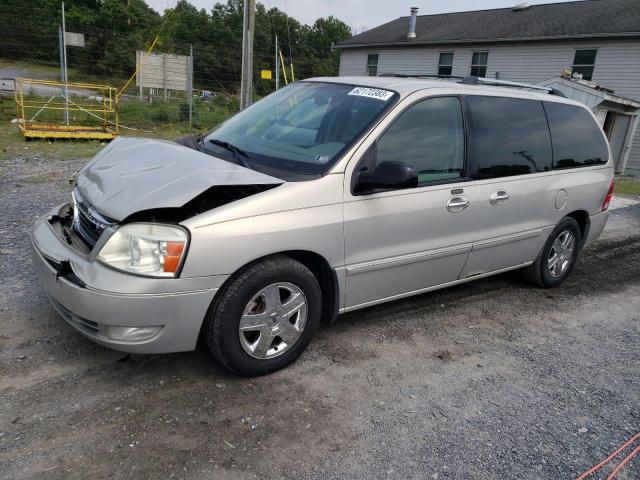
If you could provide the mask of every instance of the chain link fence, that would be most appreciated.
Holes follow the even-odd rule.
[[[118,105],[120,122],[123,128],[132,130],[170,127],[183,132],[208,130],[238,111],[242,56],[241,34],[236,43],[218,44],[215,39],[186,44],[161,36],[150,55],[146,55],[158,29],[157,25],[150,26],[147,33],[131,34],[125,31],[79,27],[69,18],[66,27],[67,32],[81,33],[84,37],[84,46],[67,45],[67,81],[106,85],[122,90],[143,60],[141,75],[131,81],[123,92]],[[27,13],[3,11],[0,5],[0,29],[3,33],[0,43],[0,78],[30,78],[61,81],[61,51],[59,27],[43,24],[34,12]],[[275,69],[276,55],[274,42],[257,42],[254,51],[254,100],[275,91]],[[313,76],[312,61],[302,61],[293,64],[296,79]],[[32,97],[43,97],[44,102],[49,92],[36,90],[29,92]],[[291,61],[285,56],[287,76],[291,81]],[[271,79],[261,79],[261,70],[273,71]],[[88,94],[79,90],[69,94],[78,97]],[[9,96],[5,91],[5,107]],[[286,83],[281,75],[280,86]]]

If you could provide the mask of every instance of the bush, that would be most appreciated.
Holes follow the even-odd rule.
[[[177,108],[169,103],[159,101],[152,104],[151,103],[150,116],[151,120],[155,123],[172,123],[178,120]]]

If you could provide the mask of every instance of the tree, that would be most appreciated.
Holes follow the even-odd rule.
[[[317,19],[311,28],[308,37],[309,45],[311,49],[319,55],[326,57],[330,55],[332,46],[336,43],[351,37],[352,35],[350,27],[342,21],[332,16],[328,16],[330,17]]]
[[[237,90],[240,78],[244,0],[229,0],[225,3],[216,3],[209,12],[195,7],[187,0],[179,0],[175,7],[160,14],[149,7],[144,0],[65,0],[67,30],[85,34],[85,48],[69,48],[67,53],[69,66],[79,72],[101,77],[101,81],[115,83],[130,76],[135,71],[135,50],[148,48],[158,33],[161,23],[166,22],[154,51],[187,55],[191,44],[194,51],[194,79],[196,87],[214,90]],[[333,44],[352,35],[346,23],[332,16],[317,19],[312,26],[304,25],[278,8],[267,9],[260,2],[256,6],[254,61],[256,78],[260,69],[274,69],[275,37],[277,33],[289,76],[289,64],[293,63],[297,79],[313,76],[338,74],[339,54],[331,49]],[[0,28],[3,32],[3,40],[0,44],[0,56],[12,60],[25,60],[58,64],[58,26],[60,22],[60,0],[3,0],[0,6]],[[261,81],[255,83],[260,95],[273,90],[273,82]]]

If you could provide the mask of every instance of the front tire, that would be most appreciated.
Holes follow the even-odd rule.
[[[203,335],[209,349],[222,364],[234,373],[244,376],[254,376],[266,374],[282,368],[291,363],[302,353],[315,333],[320,322],[322,305],[322,293],[317,280],[311,271],[302,264],[287,256],[274,256],[248,267],[235,276],[225,288],[216,297],[205,320]]]
[[[528,281],[543,288],[549,288],[557,286],[564,282],[576,264],[582,240],[581,230],[576,220],[570,217],[564,217],[553,230],[543,248],[532,265],[524,269],[524,274]]]

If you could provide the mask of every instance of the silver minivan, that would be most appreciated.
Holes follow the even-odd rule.
[[[68,323],[99,344],[126,352],[158,353],[194,350],[200,338],[222,364],[239,375],[260,375],[290,364],[307,346],[322,320],[330,323],[338,314],[520,268],[533,284],[551,288],[563,282],[574,267],[579,251],[603,231],[613,187],[613,171],[607,139],[588,108],[546,88],[469,77],[461,80],[389,77],[319,78],[296,82],[266,97],[203,136],[173,142],[136,138],[117,138],[80,170],[70,202],[52,210],[33,227],[33,263],[53,306]]]

